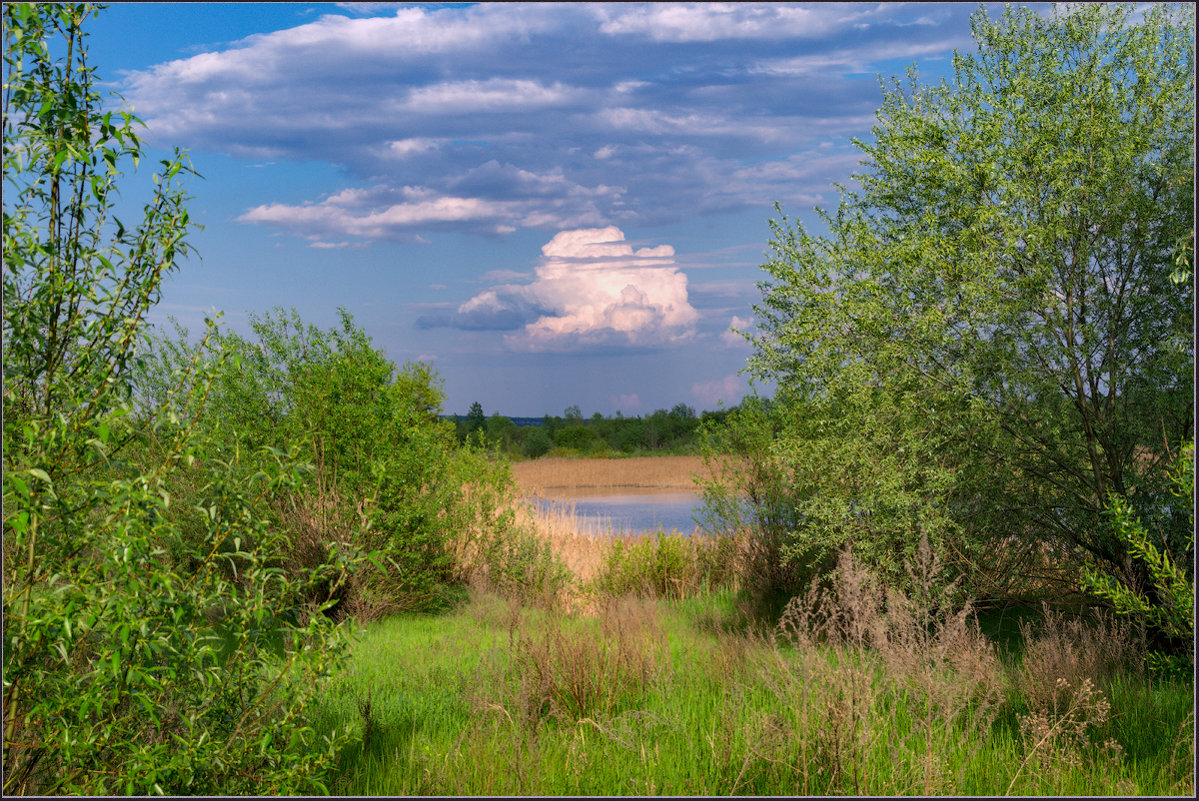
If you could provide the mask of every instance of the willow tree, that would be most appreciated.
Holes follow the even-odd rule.
[[[885,563],[924,535],[938,538],[1005,590],[1029,567],[1016,555],[1049,550],[1056,565],[1094,565],[1140,586],[1137,563],[1101,516],[1111,494],[1126,497],[1147,515],[1169,516],[1163,469],[1193,426],[1193,286],[1176,264],[1193,246],[1193,9],[1154,5],[1139,18],[1129,6],[1082,5],[1043,15],[1026,8],[1008,8],[996,19],[980,9],[971,20],[977,53],[955,53],[952,78],[929,87],[914,74],[886,85],[871,142],[855,142],[865,155],[856,192],[842,187],[837,210],[820,212],[830,232],[816,236],[785,217],[775,221],[750,371],[778,383],[783,408],[800,409],[771,447],[778,464],[795,481],[798,521],[791,529],[792,557],[827,541],[850,540]],[[1161,531],[1186,524],[1180,509]]]
[[[129,412],[140,336],[166,277],[189,251],[190,222],[180,181],[193,172],[179,151],[161,162],[141,215],[128,227],[114,217],[118,184],[137,186],[123,170],[143,159],[137,117],[108,107],[88,58],[86,27],[99,9],[91,4],[9,3],[3,7],[3,686],[3,792],[7,794],[283,794],[327,789],[321,781],[341,739],[321,740],[302,717],[327,676],[343,662],[347,641],[317,607],[297,607],[296,598],[337,568],[332,562],[291,577],[279,567],[288,539],[267,501],[291,491],[302,472],[294,454],[260,451],[220,460],[212,442],[171,421],[171,401],[193,416],[199,414],[213,376],[206,348],[192,354],[161,407],[134,423]],[[180,484],[195,488],[182,504],[169,491]]]

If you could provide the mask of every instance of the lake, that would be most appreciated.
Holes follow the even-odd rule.
[[[604,494],[601,495],[584,494],[576,497],[560,496],[553,499],[553,504],[572,503],[578,516],[596,524],[598,528],[633,534],[677,530],[686,534],[693,534],[697,526],[693,517],[703,506],[702,497],[696,493]]]

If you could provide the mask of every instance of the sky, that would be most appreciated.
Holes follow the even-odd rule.
[[[950,75],[952,51],[972,52],[969,4],[309,4],[117,4],[89,24],[89,59],[104,87],[119,93],[145,123],[152,156],[184,147],[204,180],[188,181],[190,216],[206,227],[190,239],[197,253],[169,277],[152,321],[174,317],[196,334],[206,314],[221,310],[223,325],[245,334],[250,317],[277,307],[294,308],[306,322],[332,327],[343,306],[393,362],[430,361],[444,383],[446,413],[463,413],[477,400],[487,413],[537,417],[577,405],[585,413],[641,415],[682,403],[701,411],[736,404],[751,388],[743,369],[752,350],[732,329],[751,331],[776,201],[788,215],[820,230],[814,207],[835,208],[838,182],[848,183],[861,157],[851,138],[868,139],[882,95],[879,81],[917,66],[922,83]],[[131,204],[150,180],[144,169],[121,185]]]

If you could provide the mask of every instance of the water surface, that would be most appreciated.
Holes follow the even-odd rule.
[[[694,493],[657,493],[645,494],[583,495],[578,497],[558,496],[552,501],[557,504],[572,503],[578,516],[602,529],[610,529],[614,532],[630,534],[651,533],[661,530],[693,534],[697,525],[694,517],[703,507],[701,495]]]

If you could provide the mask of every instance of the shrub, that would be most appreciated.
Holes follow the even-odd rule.
[[[576,425],[569,425],[556,431],[553,436],[554,444],[561,448],[579,451],[588,451],[596,445],[598,437],[592,429],[581,424]]]
[[[4,788],[5,793],[146,794],[282,794],[325,789],[321,777],[337,742],[319,743],[301,715],[328,675],[341,665],[345,641],[320,611],[328,598],[297,606],[309,583],[344,580],[352,565],[337,557],[310,571],[285,573],[278,565],[286,540],[265,499],[289,492],[302,478],[294,450],[247,449],[223,452],[194,428],[218,367],[206,357],[212,332],[169,378],[161,407],[130,415],[138,337],[164,277],[188,249],[189,221],[178,179],[192,170],[179,152],[163,162],[142,222],[134,229],[108,225],[118,167],[141,156],[134,116],[103,112],[86,57],[84,22],[96,9],[89,5],[9,4],[4,6],[4,470]],[[181,509],[175,487],[186,484],[198,509]]]
[[[340,587],[336,615],[351,612],[364,620],[403,610],[431,609],[443,605],[451,595],[447,588],[462,580],[462,537],[479,536],[485,527],[475,516],[485,511],[468,499],[470,483],[485,480],[487,456],[473,447],[459,448],[452,423],[438,419],[443,396],[436,376],[427,364],[409,363],[398,369],[374,345],[345,309],[339,311],[339,325],[326,330],[304,323],[295,312],[278,309],[252,318],[253,340],[225,331],[216,336],[221,355],[211,401],[214,411],[194,423],[224,445],[223,453],[264,446],[285,448],[295,444],[312,467],[295,491],[272,500],[292,532],[291,548],[283,567],[303,572],[328,557],[333,545],[372,556],[370,563]],[[178,373],[178,354],[185,352],[178,342],[156,337],[144,371],[147,399],[166,383],[153,377]]]
[[[1188,673],[1193,664],[1194,626],[1194,589],[1193,576],[1194,540],[1194,441],[1184,444],[1170,474],[1173,498],[1184,502],[1190,525],[1179,541],[1171,542],[1162,532],[1153,538],[1124,498],[1114,494],[1109,498],[1108,511],[1113,529],[1135,559],[1143,564],[1151,582],[1147,587],[1132,586],[1115,576],[1087,572],[1082,586],[1109,602],[1119,614],[1130,616],[1144,624],[1158,637],[1161,648],[1150,655],[1152,666],[1161,669],[1179,668]]]
[[[548,433],[540,427],[531,427],[523,434],[522,445],[522,453],[529,458],[539,458],[549,452],[553,447],[553,442]]]

